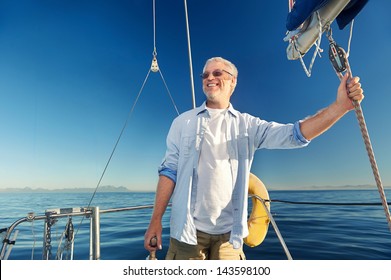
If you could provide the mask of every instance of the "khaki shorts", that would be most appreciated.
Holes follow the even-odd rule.
[[[232,244],[228,242],[230,238],[230,233],[215,235],[208,234],[203,232],[197,231],[197,239],[198,245],[190,245],[186,243],[177,240],[173,238],[170,238],[170,243],[168,251],[166,256],[166,260],[245,260],[245,256],[242,248],[238,249],[234,249]]]

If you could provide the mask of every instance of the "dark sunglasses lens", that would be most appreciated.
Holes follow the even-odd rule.
[[[215,77],[219,77],[223,75],[223,72],[220,70],[216,70],[212,72],[212,75]],[[209,77],[210,73],[209,72],[205,72],[201,74],[202,79],[207,79]]]
[[[223,74],[222,71],[218,70],[213,71],[212,73],[214,77],[218,77],[222,75]]]

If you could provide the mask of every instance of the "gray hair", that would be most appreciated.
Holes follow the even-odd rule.
[[[213,57],[209,59],[208,59],[205,64],[203,70],[204,73],[208,64],[212,62],[220,62],[227,66],[230,70],[229,72],[236,78],[235,84],[234,82],[232,89],[231,94],[233,93],[236,87],[237,83],[238,71],[236,66],[231,62],[221,57]]]
[[[213,57],[207,60],[203,69],[203,72],[205,72],[205,69],[207,65],[211,62],[220,62],[227,66],[231,71],[229,72],[235,77],[239,76],[238,75],[238,71],[235,65],[231,62],[221,57]]]

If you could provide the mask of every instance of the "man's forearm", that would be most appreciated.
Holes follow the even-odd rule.
[[[159,180],[156,193],[154,209],[153,214],[151,220],[161,220],[169,202],[175,186],[175,183],[169,178],[165,176],[159,176]]]
[[[307,118],[300,123],[300,129],[303,135],[306,139],[311,140],[320,135],[327,130],[338,121],[341,117],[345,115],[348,111],[336,105],[335,102],[328,107],[320,111],[313,116]]]

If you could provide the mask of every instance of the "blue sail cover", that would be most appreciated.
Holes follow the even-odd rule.
[[[291,11],[287,17],[286,26],[287,30],[291,31],[296,29],[311,15],[316,11],[324,6],[330,0],[296,0],[294,5]],[[358,14],[366,4],[370,0],[351,0],[340,14],[336,18],[337,23],[340,29],[342,29],[352,21]]]

